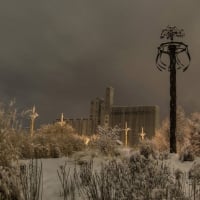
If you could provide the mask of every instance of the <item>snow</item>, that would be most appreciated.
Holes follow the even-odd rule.
[[[194,161],[193,162],[189,161],[187,161],[181,162],[179,159],[179,155],[177,154],[170,154],[170,158],[166,161],[169,165],[171,169],[175,169],[173,170],[179,169],[184,172],[188,172],[190,168],[191,168],[194,163],[200,163],[200,157],[196,157]]]
[[[63,199],[60,194],[60,191],[61,185],[58,178],[57,171],[58,170],[60,166],[64,164],[66,160],[66,158],[59,158],[57,159],[41,159],[41,161],[43,164],[43,198],[44,200],[46,199],[50,200]]]
[[[90,160],[91,156],[86,154],[89,154],[85,152],[79,152],[72,157],[70,158],[65,157],[61,158],[47,159],[39,159],[42,163],[43,167],[43,199],[46,200],[58,200],[65,199],[61,195],[61,184],[58,177],[57,171],[60,167],[60,166],[65,164],[66,161],[68,168],[73,169],[74,165],[77,160]],[[165,161],[170,167],[173,170],[179,169],[184,172],[188,172],[194,163],[200,163],[200,157],[198,157],[192,162],[181,162],[178,157],[178,154],[170,154],[169,159]],[[94,158],[94,164],[95,170],[101,169],[100,168],[102,163],[112,159],[111,157],[107,157],[99,156]],[[125,149],[125,148],[120,151],[124,153],[123,158],[129,158],[131,154],[131,150],[129,149]],[[75,199],[79,200],[79,197]]]

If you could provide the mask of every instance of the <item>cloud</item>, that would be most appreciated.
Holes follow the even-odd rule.
[[[58,1],[48,0],[26,2],[25,0],[18,1],[10,0],[1,3],[0,12],[0,22],[1,26],[0,39],[0,97],[6,99],[15,97],[20,106],[30,107],[34,104],[38,107],[41,123],[51,122],[63,112],[70,117],[80,117],[89,115],[89,104],[91,99],[97,96],[104,96],[105,86],[112,85],[115,89],[115,103],[123,105],[155,105],[159,105],[163,116],[167,114],[169,97],[169,72],[160,73],[155,66],[155,59],[157,47],[162,42],[159,37],[162,29],[169,24],[185,29],[186,35],[184,39],[189,45],[192,58],[191,66],[187,72],[178,74],[178,104],[184,104],[188,111],[193,110],[188,104],[194,105],[196,109],[200,108],[200,103],[192,103],[194,99],[199,99],[198,89],[199,73],[199,51],[200,45],[199,41],[200,29],[198,25],[200,17],[198,9],[200,3],[196,1],[181,0],[161,1],[156,0],[148,1],[144,0],[138,1],[104,0],[100,1],[86,0],[66,1],[62,0]]]

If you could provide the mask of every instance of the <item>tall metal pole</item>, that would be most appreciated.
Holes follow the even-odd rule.
[[[191,60],[187,45],[181,42],[174,42],[174,37],[183,37],[184,33],[183,29],[178,30],[176,26],[169,26],[161,32],[161,39],[165,38],[171,42],[160,43],[162,44],[158,47],[158,53],[156,59],[156,63],[157,67],[160,71],[167,70],[167,68],[170,73],[170,137],[170,142],[169,140],[170,146],[170,153],[175,153],[177,152],[176,147],[176,108],[177,110],[176,101],[176,70],[181,69],[185,72],[189,66]],[[185,53],[188,58],[189,62],[187,65],[184,64],[180,61],[179,56],[179,54]],[[163,54],[168,55],[170,61],[168,66],[162,59],[162,56]]]
[[[174,45],[170,45],[169,47],[170,65],[170,152],[172,153],[176,153],[176,117],[176,81],[176,46]]]

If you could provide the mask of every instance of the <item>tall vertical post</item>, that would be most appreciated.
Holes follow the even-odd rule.
[[[141,141],[144,141],[146,134],[144,131],[144,128],[142,126],[142,132],[140,133]]]
[[[176,106],[176,70],[181,69],[184,71],[182,72],[186,71],[189,66],[191,58],[188,50],[188,46],[182,42],[177,42],[173,41],[175,36],[176,37],[183,37],[184,33],[183,29],[178,30],[176,26],[169,26],[161,32],[161,39],[165,38],[171,42],[160,43],[162,44],[158,47],[158,53],[156,59],[156,65],[157,67],[160,71],[167,70],[167,68],[170,73],[170,137],[169,135],[170,141],[169,140],[170,146],[170,153],[177,153],[176,144]],[[179,54],[183,54],[181,53],[185,53],[188,58],[189,62],[188,64],[184,64],[180,61],[179,56]],[[162,60],[162,58],[163,53],[164,54],[169,56],[169,65],[165,63],[166,62]]]
[[[125,147],[128,147],[128,131],[132,130],[129,128],[128,129],[127,122],[125,122],[125,130],[124,128],[125,134]]]
[[[172,153],[176,153],[176,56],[175,56],[176,51],[176,47],[175,45],[171,45],[169,46],[170,64],[170,152]]]
[[[30,114],[30,121],[31,119],[30,126],[30,132],[31,138],[33,136],[34,132],[34,125],[35,119],[39,116],[35,109],[35,106],[33,106],[33,107]]]

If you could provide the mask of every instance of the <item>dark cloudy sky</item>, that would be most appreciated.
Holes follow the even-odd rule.
[[[159,72],[155,66],[155,59],[158,47],[161,42],[160,37],[161,30],[168,25],[175,25],[185,30],[183,41],[189,45],[192,61],[190,68],[184,73],[178,72],[178,104],[182,105],[188,112],[200,111],[200,8],[200,0],[170,0],[166,1],[156,0],[36,0],[29,1],[24,0],[2,0],[0,4],[0,99],[5,102],[15,97],[19,108],[28,108],[35,104],[40,116],[37,122],[44,123],[51,122],[63,112],[66,117],[88,117],[90,100],[97,96],[104,97],[105,86],[113,86],[115,90],[115,105],[160,105],[161,116],[167,116],[169,104],[169,72]]]

